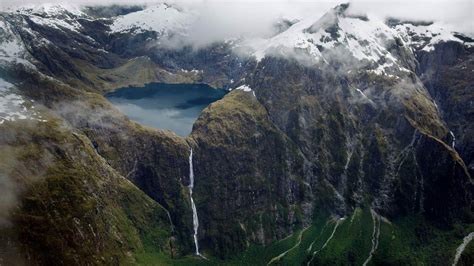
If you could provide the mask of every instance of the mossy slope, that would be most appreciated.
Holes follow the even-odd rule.
[[[0,128],[2,138],[0,145],[2,158],[10,158],[8,164],[0,164],[1,170],[15,185],[18,201],[11,209],[10,225],[1,228],[12,246],[16,246],[18,253],[10,259],[22,260],[27,264],[61,265],[68,264],[90,264],[94,265],[131,263],[135,261],[134,254],[149,251],[171,255],[172,243],[170,222],[164,209],[108,165],[95,151],[90,141],[83,135],[66,128],[61,121],[53,116],[48,116],[48,122],[21,121],[5,123]]]

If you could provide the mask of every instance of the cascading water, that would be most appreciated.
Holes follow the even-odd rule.
[[[379,215],[372,209],[370,209],[373,222],[373,226],[372,243],[372,247],[368,257],[363,264],[363,266],[366,266],[371,260],[378,247],[379,243],[380,232],[381,220],[380,215]]]
[[[474,232],[472,232],[464,238],[462,243],[456,250],[456,252],[454,260],[452,266],[456,266],[458,263],[460,259],[462,254],[467,246],[474,238]]]
[[[197,211],[192,195],[193,193],[194,181],[193,160],[193,152],[192,148],[190,149],[189,162],[190,171],[189,176],[190,182],[188,187],[189,191],[191,204],[193,215],[193,224],[194,232],[193,237],[195,245],[195,254],[201,257],[205,258],[201,253],[200,255],[199,248],[197,234],[198,234],[199,222],[198,218]]]
[[[456,139],[454,133],[451,131],[449,132],[452,138],[452,147],[454,150],[455,146],[455,143]]]
[[[313,252],[311,259],[307,264],[307,266],[311,265],[312,262],[317,254],[318,253],[324,249],[327,246],[334,236],[337,229],[341,222],[342,223],[345,219],[345,217],[342,217],[337,220],[333,230],[330,236],[329,237],[320,249]]]

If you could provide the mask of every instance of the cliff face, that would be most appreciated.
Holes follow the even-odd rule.
[[[407,76],[405,80],[365,75],[332,76],[329,70],[317,70],[279,59],[265,59],[260,63],[248,82],[252,91],[237,90],[207,108],[195,124],[191,138],[196,142],[197,204],[203,220],[202,241],[224,256],[228,253],[223,248],[235,243],[242,249],[246,242],[268,243],[302,226],[308,225],[316,214],[326,212],[348,217],[357,207],[369,207],[390,219],[420,214],[442,227],[449,226],[457,221],[471,222],[472,182],[468,169],[456,150],[442,140],[449,141],[449,134],[428,92],[417,78]]]
[[[456,43],[446,43],[438,46],[436,50],[430,53],[419,51],[417,57],[420,64],[419,71],[421,75],[421,79],[438,105],[438,109],[446,124],[452,133],[448,139],[454,143],[454,146],[468,166],[471,176],[474,168],[473,161],[473,149],[472,145],[473,127],[472,115],[474,111],[471,103],[474,97],[472,87],[474,83],[472,75],[473,61],[473,49]]]
[[[252,93],[239,90],[235,90],[221,100],[210,105],[202,114],[194,126],[190,139],[191,145],[195,147],[194,164],[196,179],[195,195],[202,225],[202,234],[201,243],[212,248],[216,253],[225,256],[231,256],[237,250],[242,250],[250,243],[268,244],[289,234],[293,228],[309,223],[311,214],[311,194],[304,178],[304,159],[294,144],[271,123],[267,112]]]
[[[14,14],[0,14],[2,43],[18,44],[18,52],[0,58],[0,86],[10,85],[7,91],[0,87],[1,99],[25,99],[20,106],[13,106],[18,117],[0,122],[0,188],[9,190],[7,211],[0,213],[1,257],[6,262],[32,264],[108,264],[147,263],[146,258],[153,253],[152,262],[171,263],[194,252],[193,233],[193,216],[189,194],[189,152],[192,147],[195,179],[193,195],[200,223],[197,237],[204,254],[212,260],[233,263],[236,258],[251,264],[275,262],[330,264],[364,262],[371,253],[374,263],[401,264],[413,263],[444,264],[450,262],[458,244],[472,229],[473,164],[472,91],[473,47],[459,41],[433,43],[408,31],[414,25],[391,21],[393,29],[379,22],[367,26],[368,18],[351,16],[345,13],[347,6],[341,5],[317,22],[296,23],[271,38],[272,43],[249,56],[236,55],[232,42],[218,43],[205,48],[166,49],[155,45],[166,32],[133,28],[112,32],[114,18],[97,19],[82,13],[69,12],[65,18],[24,11]],[[122,86],[154,82],[201,82],[233,89],[228,95],[207,107],[196,122],[189,138],[180,138],[172,132],[143,127],[131,121],[112,106],[101,94]],[[365,37],[353,25],[366,26],[375,33]],[[460,261],[471,262],[472,246],[468,246]],[[308,41],[293,48],[294,36],[302,36]],[[24,112],[32,112],[33,119],[19,119]]]
[[[400,214],[400,210],[410,210],[409,213],[430,211],[423,209],[424,202],[424,182],[418,162],[422,157],[412,156],[413,151],[430,153],[426,147],[420,146],[420,140],[431,139],[449,139],[449,134],[428,92],[415,76],[401,75],[397,78],[383,77],[367,74],[345,75],[332,69],[314,70],[276,60],[268,60],[261,63],[250,83],[259,99],[268,111],[272,121],[295,142],[310,164],[312,175],[321,178],[335,188],[334,203],[339,198],[339,204],[332,211],[339,210],[341,215],[359,205],[371,202],[379,212],[390,217]],[[460,157],[449,145],[444,144],[443,149],[438,150],[440,156],[431,161],[434,165],[441,164],[445,159],[441,154],[448,154],[451,161],[459,161]],[[473,188],[460,182],[459,188],[466,189],[458,198],[465,199],[463,206],[470,206],[470,196]],[[467,184],[471,183],[466,167],[461,159],[462,175]]]

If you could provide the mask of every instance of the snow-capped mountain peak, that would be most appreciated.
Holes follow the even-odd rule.
[[[16,9],[16,13],[26,15],[34,15],[43,17],[48,18],[65,18],[74,16],[79,17],[86,16],[85,12],[82,12],[80,7],[76,5],[64,3],[60,4],[46,3],[39,5],[30,5],[22,6]]]
[[[397,31],[387,26],[383,20],[361,16],[352,15],[347,12],[348,4],[344,4],[332,9],[315,22],[313,17],[295,24],[284,32],[263,42],[248,42],[255,50],[254,54],[257,59],[260,60],[267,55],[285,55],[302,52],[309,55],[309,59],[319,63],[329,63],[334,60],[339,61],[343,58],[346,60],[348,55],[353,60],[363,63],[364,66],[379,74],[388,72],[388,68],[398,71],[408,71],[405,66],[399,64],[398,59],[389,51],[393,46],[397,44],[401,45]]]
[[[130,13],[125,15],[119,16],[116,18],[111,26],[111,32],[119,32],[140,33],[146,31],[152,31],[163,34],[164,33],[174,31],[184,31],[191,23],[193,15],[191,12],[187,12],[178,7],[164,3],[163,3],[148,7],[140,11]]]
[[[395,23],[376,17],[350,13],[349,4],[342,4],[326,12],[320,19],[309,18],[296,23],[283,32],[269,39],[251,40],[246,41],[245,46],[249,46],[254,50],[253,55],[259,60],[269,55],[278,56],[293,56],[298,59],[309,60],[314,63],[332,64],[332,62],[345,62],[353,65],[359,65],[365,69],[376,74],[394,75],[398,72],[408,72],[413,70],[413,66],[405,64],[401,57],[412,56],[414,51],[421,49],[428,51],[433,49],[437,43],[451,41],[460,42],[472,47],[474,40],[457,34],[450,30],[448,26],[437,23],[416,24],[402,23]]]

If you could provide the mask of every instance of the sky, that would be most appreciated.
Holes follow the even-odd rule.
[[[261,34],[276,17],[296,18],[303,18],[311,16],[318,18],[330,8],[348,1],[336,0],[221,0],[169,0],[179,4],[197,9],[207,18],[203,26],[207,32],[212,31],[227,30],[234,33],[239,31],[245,34]],[[474,35],[474,0],[354,0],[349,1],[354,12],[363,13],[384,18],[388,16],[414,20],[437,20],[454,26],[456,30]],[[22,5],[48,3],[64,3],[84,5],[129,4],[146,3],[150,4],[162,2],[162,0],[145,0],[141,1],[125,0],[78,0],[74,1],[56,0],[0,0],[0,8]]]

